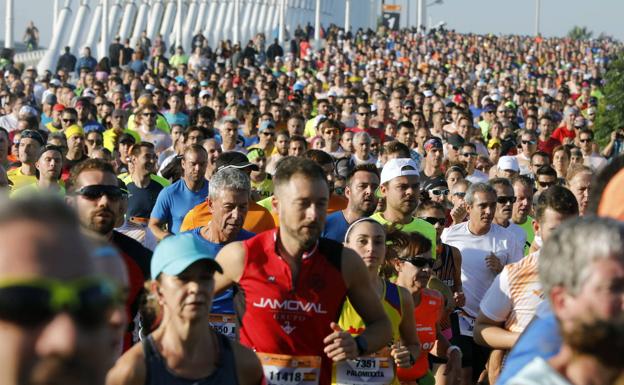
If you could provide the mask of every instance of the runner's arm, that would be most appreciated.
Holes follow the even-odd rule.
[[[118,359],[114,366],[108,373],[106,379],[106,385],[141,385],[145,384],[146,376],[145,358],[142,344],[140,343],[135,345]]]
[[[223,270],[223,275],[217,272],[214,277],[215,281],[215,286],[214,293],[218,294],[225,290],[235,283],[239,281],[243,273],[245,261],[245,249],[242,242],[234,242],[223,247],[216,257],[216,261],[219,263]]]
[[[264,383],[264,376],[263,369],[259,360],[255,353],[251,350],[243,346],[236,342],[232,342],[232,348],[236,363],[236,369],[238,377],[238,383],[241,385],[258,385]]]
[[[157,218],[152,217],[149,219],[148,226],[149,228],[158,240],[162,240],[167,237],[173,235],[173,234],[168,231],[162,229],[165,223],[160,220]]]
[[[420,342],[418,338],[416,327],[416,322],[414,316],[414,312],[415,306],[411,295],[404,287],[398,287],[401,293],[402,305],[402,313],[401,322],[399,326],[399,330],[401,337],[401,339],[411,353],[413,360],[417,359],[420,354]]]
[[[495,349],[501,349],[508,350],[512,348],[516,342],[520,334],[506,330],[502,326],[505,322],[498,322],[487,317],[480,311],[475,323],[474,334],[475,343]]]
[[[365,265],[361,258],[352,250],[347,248],[343,248],[341,263],[342,263],[342,274],[346,284],[348,297],[356,312],[360,315],[366,326],[365,330],[361,335],[367,343],[368,347],[366,353],[376,352],[390,342],[392,338],[391,324],[383,309],[381,302],[377,300],[371,301],[372,298],[378,298],[372,285]]]

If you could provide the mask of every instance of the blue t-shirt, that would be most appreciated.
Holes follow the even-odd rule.
[[[168,112],[166,112],[163,114],[170,126],[176,124],[180,125],[184,127],[188,127],[190,122],[189,119],[188,115],[182,112],[174,113]]]
[[[559,352],[562,342],[558,323],[554,315],[551,313],[541,318],[536,317],[526,328],[509,354],[506,360],[502,372],[498,378],[496,385],[504,385],[516,374],[536,357],[540,357],[544,359],[549,359]]]
[[[167,223],[169,231],[174,234],[178,233],[184,218],[189,211],[197,205],[205,201],[208,194],[208,182],[204,180],[204,184],[198,192],[191,191],[186,185],[183,178],[164,188],[159,194],[150,216],[151,218],[155,218]]]
[[[214,298],[212,304],[211,313],[216,314],[234,314],[233,300],[234,292],[231,287],[224,292]],[[206,255],[213,259],[217,256],[218,252],[227,244],[223,243],[214,243],[207,240],[200,233],[202,227],[199,227],[189,231],[197,239]],[[252,237],[256,234],[242,229],[234,241],[242,241]]]
[[[322,237],[334,240],[340,243],[343,243],[346,232],[349,228],[349,224],[346,220],[342,211],[343,210],[339,210],[330,214],[326,217],[325,227],[323,232]]]

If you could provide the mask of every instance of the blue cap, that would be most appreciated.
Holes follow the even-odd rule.
[[[199,240],[191,233],[183,233],[183,234],[171,236],[166,238],[157,245],[152,256],[151,263],[151,279],[156,279],[162,273],[175,276],[180,274],[191,265],[196,262],[202,260],[209,262],[216,272],[223,273],[221,266],[214,259],[216,255],[208,253],[206,249],[201,245]]]
[[[103,125],[96,121],[91,121],[84,124],[83,129],[86,134],[87,133],[94,131],[101,133],[103,133],[105,130]]]
[[[257,131],[261,132],[270,128],[276,129],[275,128],[275,124],[273,121],[269,120],[266,120],[262,121],[259,127],[259,130]]]

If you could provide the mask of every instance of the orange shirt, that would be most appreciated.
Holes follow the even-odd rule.
[[[414,381],[426,375],[429,369],[428,353],[432,350],[437,339],[437,330],[436,326],[442,313],[444,306],[444,298],[438,291],[429,289],[422,289],[420,304],[414,308],[418,338],[421,344],[421,353],[412,367],[408,369],[397,368],[397,376],[402,381]]]
[[[276,226],[270,212],[263,207],[254,202],[251,201],[249,205],[249,209],[242,228],[253,233],[259,233],[273,228]],[[212,216],[207,202],[205,201],[189,211],[186,215],[181,226],[180,231],[185,231],[206,225],[210,220]]]

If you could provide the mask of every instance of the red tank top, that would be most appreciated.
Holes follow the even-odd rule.
[[[415,363],[411,368],[405,369],[397,368],[397,376],[402,381],[414,381],[424,376],[429,369],[428,354],[432,349],[437,339],[436,324],[438,323],[444,304],[443,296],[438,292],[430,289],[422,289],[420,304],[414,308],[414,312],[418,338],[421,344],[421,352]]]
[[[290,266],[276,252],[277,228],[261,233],[243,242],[246,251],[244,272],[239,281],[240,290],[237,297],[239,317],[241,321],[240,342],[258,352],[299,356],[312,355],[322,357],[320,384],[330,383],[331,377],[331,362],[323,352],[324,346],[323,339],[332,332],[329,323],[338,321],[342,305],[346,297],[346,287],[341,271],[342,244],[322,238],[310,253],[304,256],[298,276],[294,286]]]

